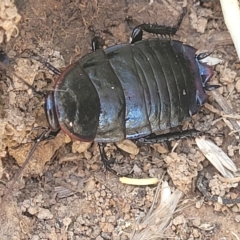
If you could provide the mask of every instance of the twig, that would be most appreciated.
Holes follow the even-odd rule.
[[[220,0],[221,5],[224,18],[225,22],[233,41],[238,55],[239,61],[240,59],[240,33],[239,29],[240,23],[240,13],[239,4],[238,0]]]

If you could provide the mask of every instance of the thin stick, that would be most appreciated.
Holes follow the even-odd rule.
[[[7,197],[12,191],[14,185],[17,181],[21,175],[26,166],[29,162],[30,159],[32,158],[33,154],[38,146],[39,144],[45,136],[51,132],[51,129],[46,129],[38,138],[35,143],[28,155],[25,161],[21,167],[18,171],[9,187],[4,195],[2,199],[3,201],[7,199]]]
[[[233,41],[238,55],[239,61],[240,59],[240,30],[239,32],[240,24],[240,13],[239,4],[238,0],[220,0],[221,5],[224,18],[225,22]]]

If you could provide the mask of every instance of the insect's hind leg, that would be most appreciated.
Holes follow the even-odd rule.
[[[163,26],[164,25],[150,24],[142,24],[134,28],[131,37],[131,43],[134,43],[142,40],[143,31],[145,31],[149,33],[164,35],[164,36],[168,35],[170,36],[175,35],[179,28],[181,24],[183,19],[187,12],[187,8],[185,7],[184,6],[183,11],[179,18],[178,22],[175,26],[171,27]]]
[[[102,161],[104,166],[107,171],[109,171],[115,175],[119,176],[119,175],[116,171],[111,168],[111,163],[112,165],[115,161],[115,159],[108,159],[104,148],[105,146],[105,144],[103,143],[98,143],[101,157],[101,161]]]
[[[158,143],[169,141],[176,140],[184,138],[187,138],[194,137],[202,135],[203,134],[199,131],[195,129],[190,129],[188,130],[187,130],[179,132],[173,132],[165,134],[157,135],[153,135],[147,136],[143,138],[138,139],[138,142],[145,144],[149,144]]]

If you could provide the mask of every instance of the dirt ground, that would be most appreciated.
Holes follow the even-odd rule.
[[[0,164],[0,194],[2,198],[0,204],[0,239],[29,239],[33,240],[46,239],[69,239],[96,240],[108,239],[121,240],[130,239],[133,230],[139,220],[145,217],[153,201],[157,186],[134,186],[121,184],[115,175],[105,171],[100,160],[100,155],[97,144],[93,143],[88,149],[82,152],[78,143],[72,141],[61,132],[52,140],[41,142],[32,158],[17,181],[12,185],[14,177],[25,160],[33,144],[32,140],[43,131],[36,127],[47,127],[43,106],[45,99],[27,87],[14,73],[21,77],[40,91],[51,89],[57,77],[41,63],[22,51],[29,49],[40,55],[58,69],[62,69],[91,51],[91,41],[94,35],[104,39],[105,47],[121,43],[128,43],[133,27],[142,23],[156,23],[167,26],[174,26],[182,12],[183,5],[187,4],[187,11],[179,30],[174,38],[195,47],[201,52],[212,52],[213,56],[222,59],[224,63],[216,65],[211,83],[221,85],[218,91],[239,115],[240,109],[240,65],[229,34],[224,23],[219,1],[139,0],[121,0],[117,1],[109,0],[14,0],[21,19],[17,25],[19,33],[0,45],[1,49],[11,58],[10,67],[11,71],[2,71],[0,85],[0,156],[2,160]],[[184,194],[179,205],[179,210],[174,214],[167,230],[158,234],[160,239],[203,239],[230,240],[240,239],[240,204],[223,205],[207,201],[194,186],[198,172],[204,168],[212,177],[218,173],[205,158],[196,145],[194,137],[161,144],[139,146],[139,153],[135,155],[124,152],[111,143],[106,146],[107,154],[117,159],[113,169],[122,174],[132,173],[135,178],[157,177],[168,181],[172,190],[180,189]],[[210,138],[228,154],[239,168],[239,132],[228,134],[232,131],[222,117],[208,107],[204,107],[183,127],[194,128],[211,134],[205,138]],[[238,184],[226,186],[218,182],[212,188],[212,193],[231,198],[240,197]],[[216,110],[223,111],[209,91],[209,102]],[[144,38],[157,37],[145,33]],[[5,191],[10,187],[12,191]]]

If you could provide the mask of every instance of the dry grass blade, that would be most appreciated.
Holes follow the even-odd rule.
[[[140,230],[136,230],[133,234],[130,239],[133,240],[147,240],[158,239],[167,236],[164,236],[164,234],[169,225],[177,206],[182,196],[182,192],[178,190],[175,190],[172,194],[168,195],[169,193],[168,188],[170,187],[165,185],[167,184],[163,184],[162,189],[161,191],[166,193],[168,196],[168,198],[162,196],[162,193],[160,197],[165,199],[164,201],[160,201],[160,204],[156,207],[157,208],[145,216],[147,217],[136,227]],[[160,190],[159,185],[158,187],[159,191],[156,191],[155,195],[158,195]]]
[[[217,145],[212,142],[208,140],[206,140],[202,137],[197,137],[196,140],[197,145],[204,155],[215,167],[224,177],[228,178],[232,178],[235,176],[231,173],[233,172],[234,174],[237,170],[237,169],[236,165],[233,162]]]
[[[240,16],[239,1],[237,0],[220,0],[221,5],[224,18],[225,22],[233,41],[238,55],[239,61],[240,59],[240,34],[239,30],[240,20]]]

